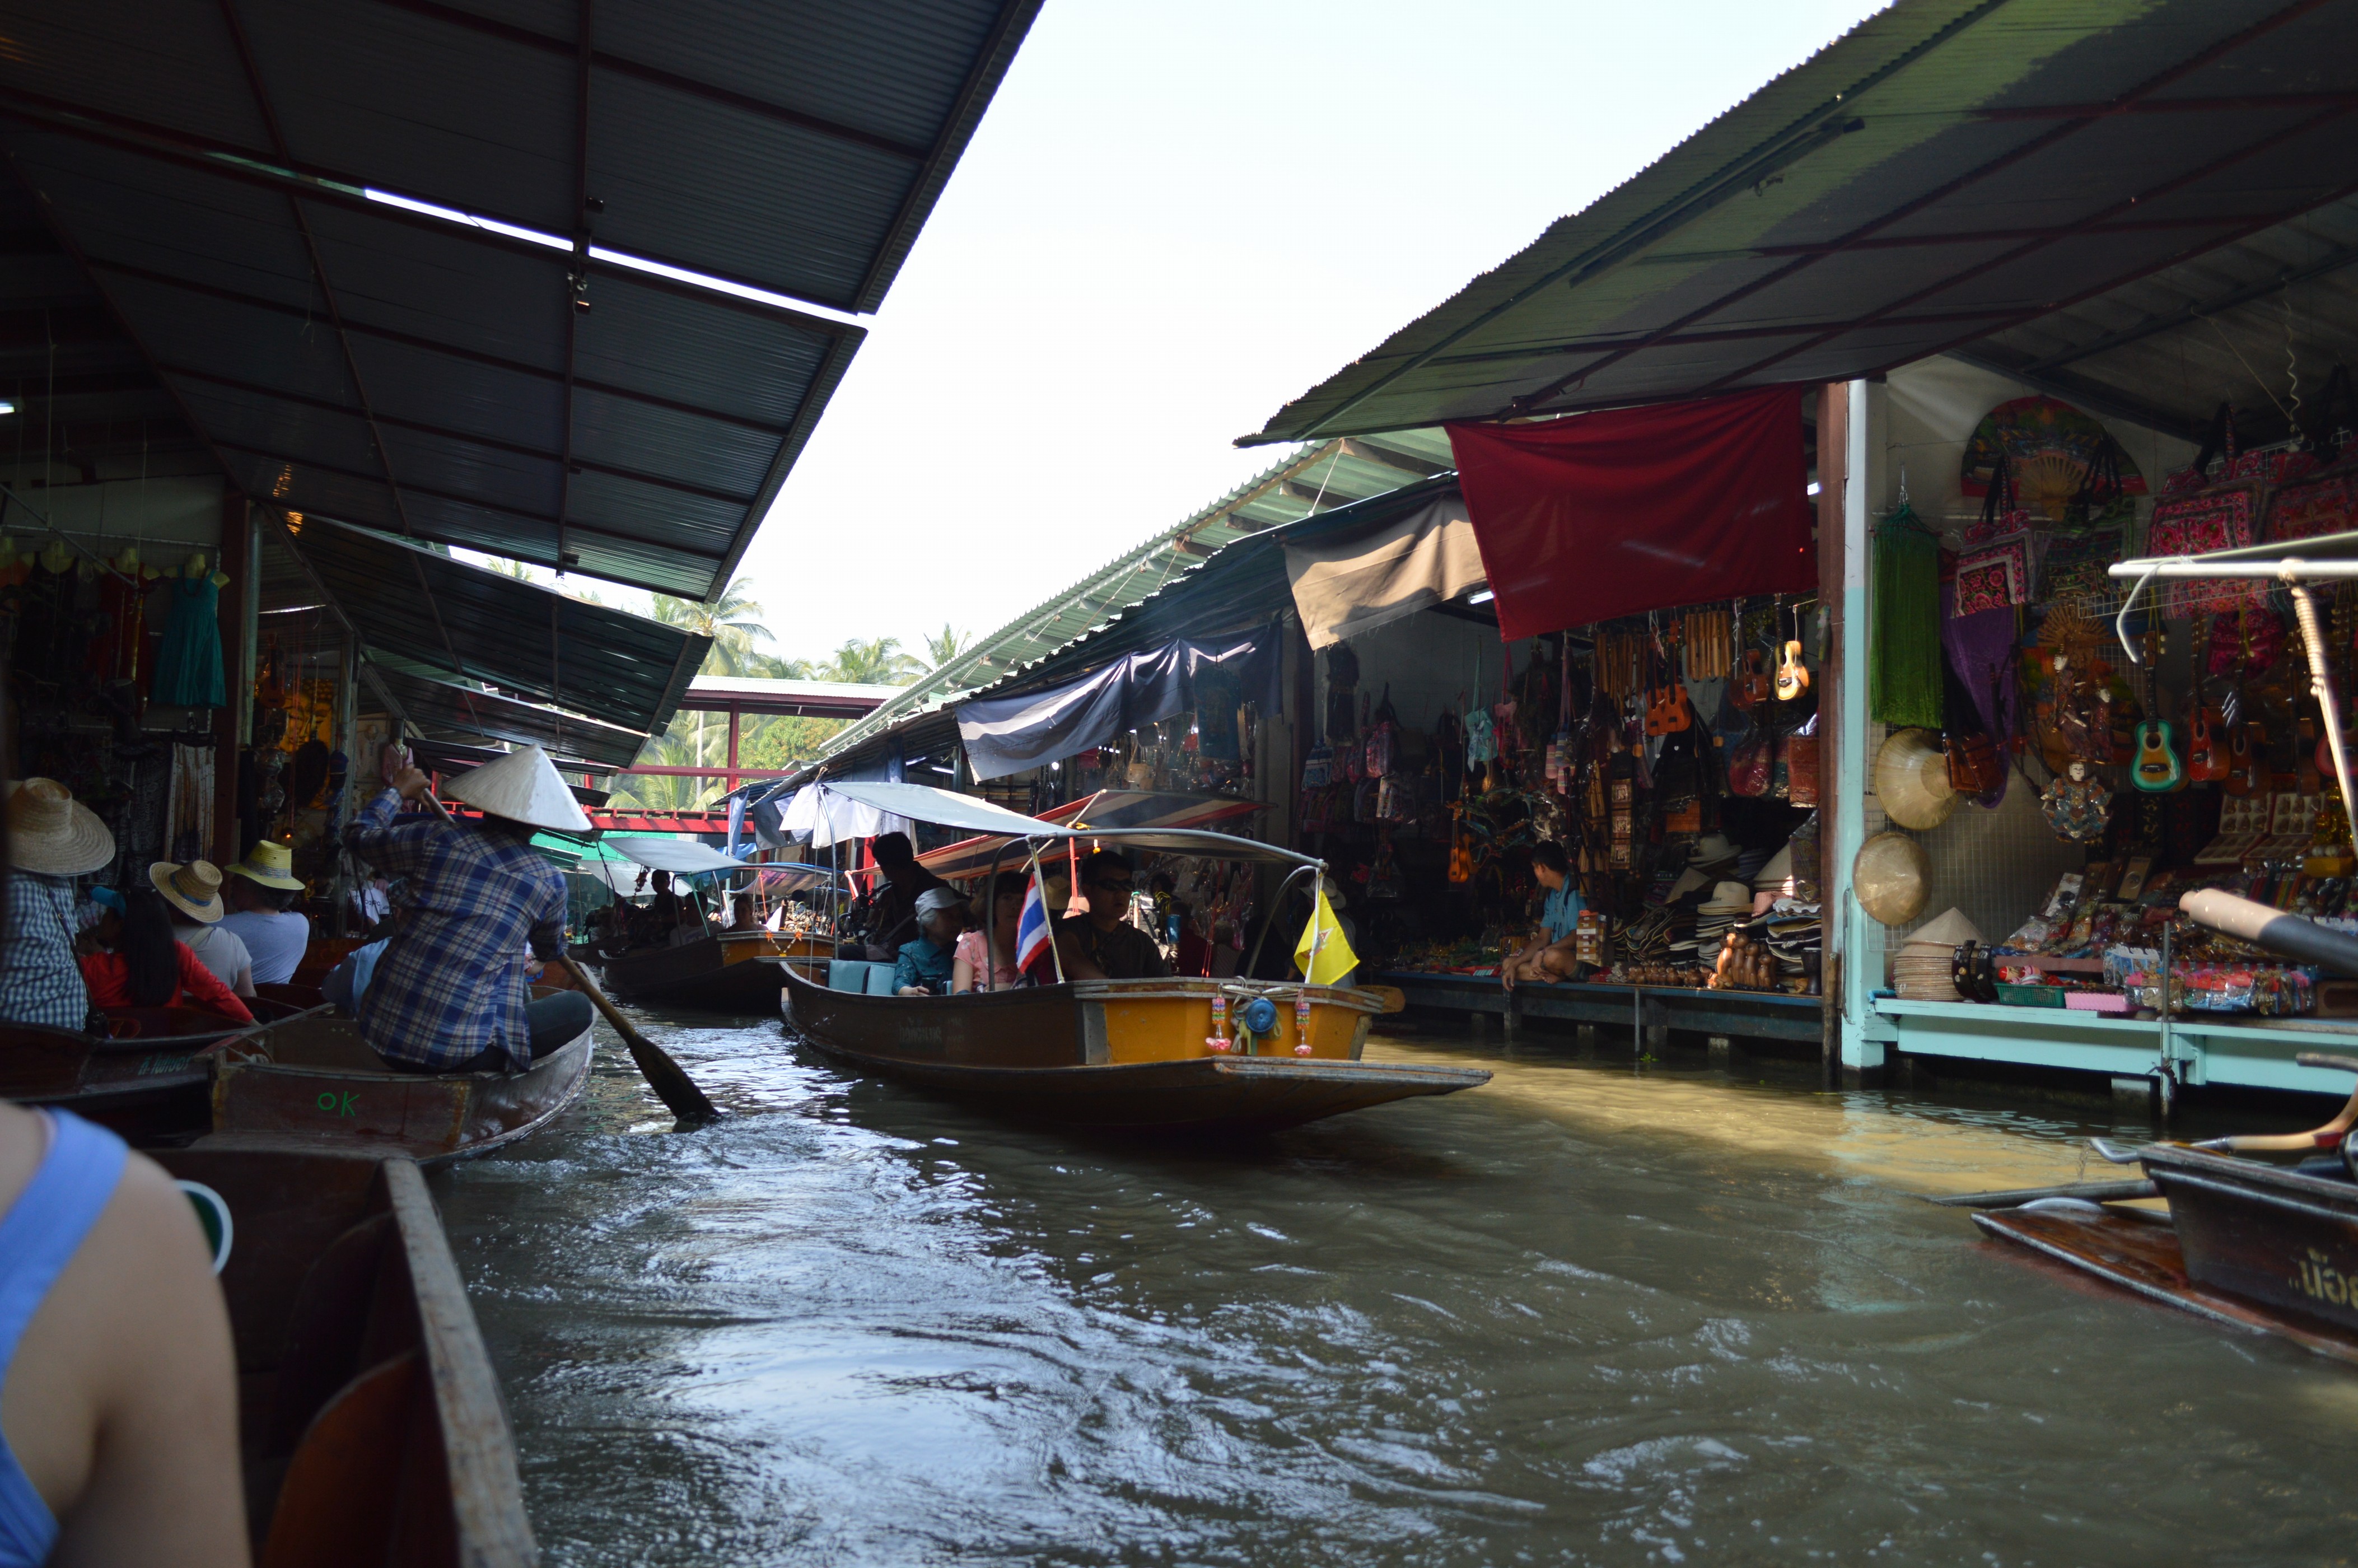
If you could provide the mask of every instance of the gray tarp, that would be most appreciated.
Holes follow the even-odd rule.
[[[1455,491],[1413,512],[1358,533],[1285,545],[1286,566],[1294,600],[1310,646],[1315,651],[1407,615],[1458,598],[1487,584],[1486,574],[1463,495]]]
[[[1265,713],[1278,710],[1279,640],[1266,628],[1249,636],[1202,642],[1178,641],[1152,651],[1123,655],[1092,675],[1045,691],[967,703],[957,709],[958,729],[976,780],[1002,777],[1113,741],[1125,732],[1198,708],[1198,685],[1219,690],[1218,706],[1257,702]],[[1219,725],[1204,724],[1206,744],[1220,744]],[[1233,725],[1227,742],[1233,756]]]

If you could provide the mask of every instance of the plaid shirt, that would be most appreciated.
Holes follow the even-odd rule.
[[[14,870],[7,873],[6,941],[0,945],[0,1020],[82,1032],[89,1022],[89,998],[74,950],[76,901],[71,880]]]
[[[561,953],[568,898],[562,877],[520,831],[491,821],[453,825],[428,815],[395,821],[400,795],[387,788],[363,808],[344,833],[344,844],[359,858],[391,877],[408,877],[413,903],[408,917],[383,955],[357,1009],[362,1033],[370,1045],[387,1057],[447,1070],[490,1048],[501,1050],[516,1071],[531,1064],[524,948],[528,935],[533,954],[548,960]]]

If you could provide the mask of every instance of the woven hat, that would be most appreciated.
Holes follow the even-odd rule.
[[[116,851],[114,835],[94,812],[74,801],[68,788],[55,780],[38,777],[11,783],[6,806],[10,864],[25,871],[60,876],[81,875],[98,871],[113,860]]]
[[[1868,838],[1859,849],[1852,870],[1853,887],[1861,908],[1887,927],[1904,925],[1920,913],[1928,895],[1929,860],[1921,846],[1902,833],[1886,832]]]
[[[1952,908],[1919,928],[1907,938],[1905,946],[1936,947],[1945,951],[1952,949],[1967,941],[1981,943],[1984,939],[1980,932],[1960,909]]]
[[[1724,833],[1714,832],[1697,840],[1690,851],[1687,863],[1692,867],[1713,867],[1736,860],[1737,849]]]
[[[261,885],[285,891],[297,891],[306,884],[292,874],[292,855],[289,846],[265,839],[256,843],[244,860],[228,867],[229,873],[244,877]]]
[[[152,862],[147,871],[152,883],[168,903],[197,922],[209,924],[221,920],[225,910],[222,895],[222,873],[210,860],[195,860],[184,865],[168,861]]]
[[[447,790],[449,795],[485,813],[541,828],[570,832],[585,832],[592,826],[540,746],[528,744],[461,774]]]
[[[1742,883],[1734,881],[1722,881],[1715,886],[1712,899],[1699,907],[1699,914],[1732,914],[1748,913],[1751,906],[1751,890]]]
[[[1896,731],[1887,738],[1877,752],[1875,766],[1876,790],[1888,818],[1897,826],[1921,832],[1942,825],[1955,809],[1957,798],[1948,778],[1947,762],[1937,736],[1926,730],[1910,728]]]
[[[1793,858],[1790,841],[1773,854],[1749,880],[1753,888],[1762,890],[1780,890],[1793,875]]]

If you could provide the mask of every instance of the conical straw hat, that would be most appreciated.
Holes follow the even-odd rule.
[[[1951,950],[1967,941],[1981,943],[1984,939],[1976,927],[1959,909],[1952,907],[1948,912],[1921,926],[1906,939],[1906,946],[1924,945]]]
[[[1875,765],[1876,791],[1890,821],[1899,827],[1921,832],[1941,826],[1955,809],[1956,798],[1947,775],[1947,762],[1936,736],[1923,729],[1904,729],[1892,733],[1878,750]]]
[[[1852,880],[1855,894],[1862,909],[1887,927],[1904,925],[1920,914],[1928,897],[1929,860],[1921,846],[1902,833],[1886,832],[1870,837],[1861,847],[1854,862]]]
[[[27,871],[60,876],[75,876],[97,871],[115,858],[114,836],[94,812],[74,801],[69,790],[57,781],[38,777],[12,783],[5,807],[10,864]]]
[[[446,791],[450,796],[489,814],[545,829],[572,832],[587,831],[592,825],[557,773],[545,752],[536,745],[527,745],[461,774]]]

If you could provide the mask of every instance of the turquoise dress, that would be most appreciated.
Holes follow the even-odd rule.
[[[189,708],[219,708],[226,705],[223,657],[218,622],[218,589],[209,575],[173,580],[170,584],[170,603],[150,696],[157,704]]]

